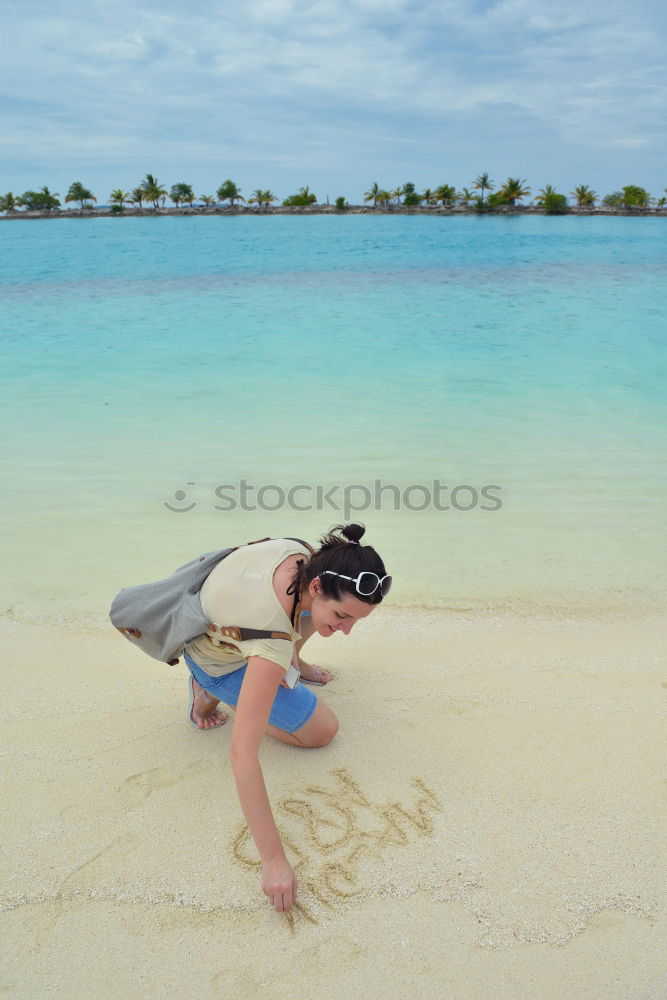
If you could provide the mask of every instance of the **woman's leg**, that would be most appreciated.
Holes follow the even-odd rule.
[[[195,694],[191,714],[192,721],[202,730],[220,727],[228,718],[228,713],[216,709],[221,701],[214,697],[201,686],[193,676],[192,681]]]
[[[299,682],[294,689],[279,686],[273,704],[266,732],[274,738],[290,745],[304,747],[321,747],[331,742],[338,730],[338,721],[332,710],[317,698],[313,691]],[[205,723],[201,728],[212,728],[208,720],[220,700],[232,708],[236,707],[246,670],[245,666],[229,674],[214,678],[206,674],[186,653],[184,658],[193,678],[196,694],[193,716],[197,707]],[[218,724],[213,715],[213,725]]]
[[[286,744],[308,748],[322,747],[330,743],[337,733],[339,726],[338,719],[328,706],[319,700],[312,717],[301,727],[292,733],[271,725],[267,726],[266,733],[276,739]],[[228,717],[228,713],[215,711],[220,702],[202,689],[193,677],[196,695],[192,711],[192,719],[201,729],[218,728]]]
[[[306,723],[298,729],[291,733],[270,724],[266,729],[267,734],[280,741],[287,744],[307,748],[321,747],[330,743],[338,732],[339,724],[337,717],[326,704],[318,700],[315,710]]]

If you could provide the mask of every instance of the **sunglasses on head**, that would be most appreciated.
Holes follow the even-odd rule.
[[[386,575],[381,578],[375,573],[366,571],[361,573],[355,578],[332,571],[323,571],[321,575],[334,575],[342,578],[354,583],[357,593],[363,596],[372,596],[379,587],[381,591],[381,596],[384,597],[389,593],[392,583],[392,575]]]

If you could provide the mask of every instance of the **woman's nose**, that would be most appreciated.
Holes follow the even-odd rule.
[[[340,629],[344,632],[345,636],[349,634],[355,622],[345,622],[340,624]]]

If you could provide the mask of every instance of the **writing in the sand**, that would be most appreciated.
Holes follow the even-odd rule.
[[[276,803],[276,813],[285,822],[278,822],[281,837],[290,857],[301,889],[330,910],[337,900],[348,899],[364,891],[360,870],[361,856],[379,859],[388,848],[406,846],[416,837],[433,834],[433,813],[443,810],[434,792],[419,778],[412,779],[412,794],[399,800],[380,803],[372,802],[345,768],[331,771],[328,786],[311,785],[297,794],[283,798]],[[260,866],[246,825],[235,836],[232,847],[235,859],[245,867],[259,870]],[[302,901],[298,901],[288,916],[292,931],[299,918],[317,924],[314,915]]]

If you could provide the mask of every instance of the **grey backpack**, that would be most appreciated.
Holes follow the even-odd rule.
[[[167,579],[122,589],[113,600],[110,611],[111,622],[124,636],[153,658],[172,664],[177,663],[186,644],[212,630],[226,638],[238,641],[256,638],[277,638],[291,640],[289,633],[254,629],[208,622],[202,611],[199,593],[206,578],[219,563],[238,548],[238,546],[204,554],[180,567]],[[301,543],[313,553],[311,546],[299,539],[288,539]],[[265,538],[246,544],[255,544],[271,539]]]

